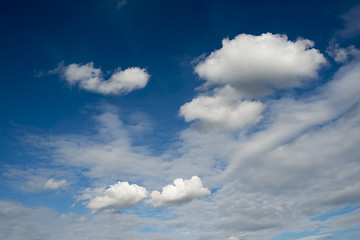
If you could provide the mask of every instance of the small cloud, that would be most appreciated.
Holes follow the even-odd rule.
[[[34,77],[39,78],[41,78],[44,74],[44,72],[40,69],[41,70],[35,69],[34,72]]]
[[[233,236],[232,236],[228,239],[231,240],[242,240],[240,238]]]
[[[141,202],[148,195],[147,190],[143,187],[133,184],[130,185],[128,182],[120,182],[120,181],[115,184],[110,186],[106,191],[96,195],[95,197],[91,197],[88,195],[82,197],[82,200],[86,199],[90,199],[89,204],[88,202],[87,207],[95,211],[108,209],[115,208],[120,208],[132,206],[137,204]]]
[[[67,66],[63,66],[59,65],[59,67],[51,71],[51,73],[60,73],[65,80],[71,85],[78,85],[82,89],[92,92],[98,93],[106,95],[124,95],[134,90],[144,88],[148,82],[150,76],[145,70],[138,67],[131,67],[124,70],[118,69],[114,72],[108,80],[104,80],[104,75],[100,68],[95,68],[93,62],[90,62],[84,65],[80,64],[71,64]]]
[[[53,190],[55,190],[65,186],[69,184],[68,183],[66,180],[56,180],[52,178],[48,180],[44,185],[44,189]]]
[[[330,57],[331,56],[334,60],[335,62],[339,63],[343,63],[347,61],[351,57],[360,55],[360,50],[356,48],[352,45],[346,48],[341,48],[340,49],[339,44],[331,44],[327,49],[326,51]]]
[[[120,0],[122,1],[118,1],[117,4],[117,9],[119,9],[123,7],[127,4],[127,1],[125,0]]]
[[[189,180],[184,180],[181,178],[175,179],[173,185],[168,185],[163,188],[161,193],[157,191],[153,191],[151,194],[151,199],[150,201],[153,206],[158,207],[173,205],[179,205],[192,200],[196,198],[207,196],[211,194],[210,189],[204,188],[202,183],[199,177],[194,176]]]

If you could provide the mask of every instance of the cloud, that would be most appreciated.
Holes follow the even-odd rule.
[[[299,39],[295,42],[289,41],[286,35],[282,35],[269,33],[265,33],[259,36],[244,34],[237,35],[233,40],[225,39],[222,42],[222,48],[213,52],[195,67],[195,71],[201,78],[206,80],[206,85],[221,85],[230,84],[234,87],[242,89],[248,94],[255,95],[269,93],[270,87],[281,88],[297,87],[301,85],[301,81],[308,79],[317,77],[317,71],[326,61],[323,55],[316,49],[312,48],[315,44],[311,41],[306,39]]]
[[[125,0],[118,0],[117,3],[117,9],[121,9],[123,7],[127,4],[127,1]]]
[[[228,239],[231,240],[242,240],[240,238],[233,236],[232,236]]]
[[[195,72],[206,81],[202,88],[206,91],[180,107],[180,114],[188,122],[195,121],[197,126],[208,131],[213,130],[221,131],[240,130],[255,124],[262,118],[261,112],[265,109],[265,104],[254,99],[271,93],[273,88],[288,88],[301,86],[303,81],[317,77],[317,71],[327,62],[323,55],[316,49],[312,48],[315,43],[306,39],[299,39],[295,42],[289,41],[286,35],[266,33],[259,36],[240,34],[232,40],[224,39],[222,43],[222,48],[213,52],[195,66]],[[208,90],[209,86],[217,86],[214,90]]]
[[[120,182],[120,181],[111,186],[104,192],[100,195],[98,195],[91,199],[87,205],[87,207],[95,211],[99,210],[103,210],[109,208],[120,208],[132,206],[140,203],[143,199],[147,197],[147,190],[143,187],[133,184],[130,185],[128,182]]]
[[[150,75],[145,71],[147,70],[136,67],[128,68],[124,70],[117,69],[111,76],[108,80],[104,80],[103,74],[100,68],[94,68],[93,61],[83,65],[79,64],[71,64],[62,68],[62,75],[65,80],[71,85],[77,85],[81,88],[91,92],[94,92],[106,95],[124,95],[136,89],[140,89],[145,87],[150,77]]]
[[[67,185],[69,183],[65,180],[56,180],[52,178],[50,179],[44,184],[44,188],[47,189],[53,190],[58,189]]]
[[[228,86],[216,90],[212,96],[199,96],[193,99],[192,101],[185,104],[180,108],[180,115],[184,117],[185,121],[189,122],[199,120],[201,128],[208,130],[236,130],[244,128],[246,126],[255,124],[262,118],[261,113],[265,106],[261,102],[257,101],[239,100],[235,90]]]
[[[341,48],[340,49],[339,44],[333,44],[329,46],[326,51],[329,55],[329,56],[333,57],[335,62],[339,63],[343,63],[350,59],[352,57],[360,55],[360,50],[356,48],[352,45],[347,47],[348,48]]]
[[[246,239],[269,239],[280,234],[286,229],[290,232],[314,231],[326,223],[319,221],[311,221],[310,218],[347,205],[358,204],[360,197],[360,168],[358,162],[360,151],[358,144],[360,140],[359,131],[360,107],[359,109],[360,74],[359,60],[348,61],[336,72],[335,76],[316,89],[293,98],[289,96],[278,99],[266,100],[267,111],[257,129],[236,133],[195,131],[192,127],[180,133],[180,139],[173,145],[169,144],[164,154],[159,154],[155,157],[143,147],[136,146],[132,143],[135,138],[128,130],[128,126],[119,119],[119,114],[109,108],[94,118],[96,133],[91,135],[73,135],[55,136],[46,141],[46,150],[53,151],[50,156],[57,164],[69,169],[82,169],[85,177],[94,185],[111,177],[125,176],[137,181],[148,189],[161,189],[163,182],[178,176],[193,175],[202,176],[208,188],[218,189],[208,197],[172,208],[159,208],[150,220],[140,214],[139,219],[149,221],[144,225],[165,232],[185,232],[195,239],[205,239],[196,234],[202,234],[210,239],[228,239],[231,235]],[[87,199],[105,195],[103,190]],[[160,223],[153,223],[159,219],[168,219]],[[216,97],[219,90],[215,90],[211,96]],[[147,205],[139,205],[147,210]],[[138,234],[136,228],[132,234]],[[345,222],[342,229],[347,229]],[[332,224],[339,223],[339,219]]]
[[[157,191],[153,191],[151,194],[151,198],[150,202],[151,202],[153,206],[158,207],[183,204],[183,203],[188,202],[196,198],[207,196],[211,193],[209,189],[203,187],[203,185],[199,177],[194,176],[189,180],[185,180],[185,181],[181,178],[175,179],[173,185],[168,185],[163,188],[161,193]]]
[[[360,32],[360,4],[358,4],[349,10],[349,12],[341,16],[342,19],[344,20],[345,24],[344,28],[337,33],[339,35],[344,38],[349,38],[357,36]]]
[[[54,168],[44,169],[46,168],[29,168],[25,169],[17,168],[8,168],[4,175],[7,181],[14,189],[18,191],[29,192],[38,192],[46,190],[52,190],[63,189],[70,184],[67,180],[63,179],[64,178],[74,180],[75,177],[69,171],[65,171]]]

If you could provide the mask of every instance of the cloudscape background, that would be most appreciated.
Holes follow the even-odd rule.
[[[73,239],[240,240],[312,240],[331,239],[352,240],[360,238],[360,1],[204,1],[146,0],[66,1],[9,1],[2,4],[1,13],[0,163],[0,239]]]

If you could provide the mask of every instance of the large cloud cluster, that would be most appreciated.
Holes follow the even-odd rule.
[[[207,57],[196,65],[195,72],[205,81],[204,88],[216,86],[215,90],[209,90],[181,107],[180,114],[189,122],[195,121],[203,128],[207,130],[239,130],[245,127],[255,124],[262,118],[261,113],[265,106],[260,102],[252,99],[269,94],[276,88],[281,89],[301,86],[302,82],[317,77],[317,71],[327,62],[323,55],[316,49],[312,48],[315,43],[306,39],[302,39],[292,42],[284,35],[266,33],[259,36],[240,34],[232,40],[224,39],[222,43],[222,48],[213,52]]]

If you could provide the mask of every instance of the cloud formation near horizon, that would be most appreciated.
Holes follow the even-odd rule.
[[[93,61],[83,65],[74,63],[64,67],[61,70],[62,75],[65,80],[71,85],[77,85],[81,88],[91,92],[94,92],[106,95],[124,95],[134,90],[144,88],[149,80],[150,76],[145,70],[138,67],[134,67],[128,68],[124,70],[117,69],[111,76],[108,80],[104,80],[103,74],[100,68],[94,68]]]

